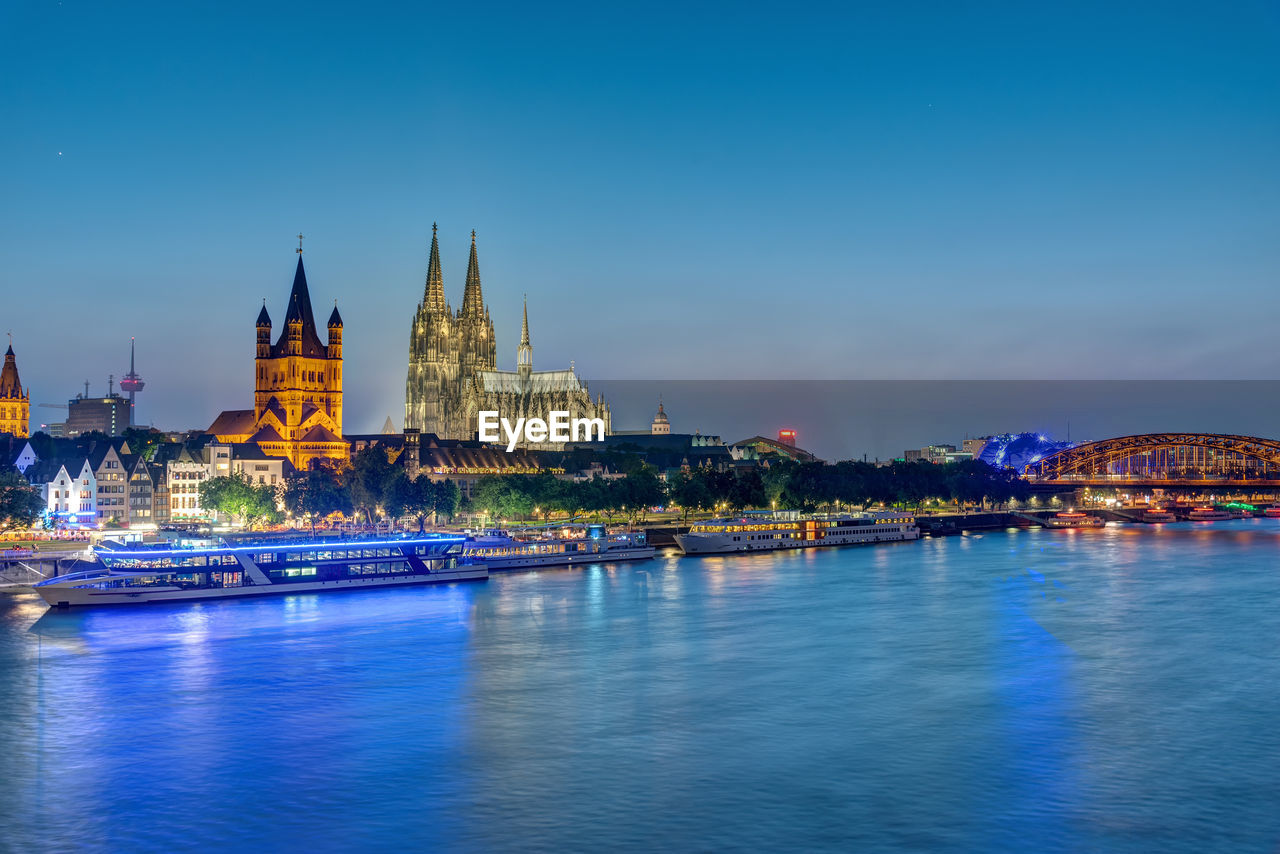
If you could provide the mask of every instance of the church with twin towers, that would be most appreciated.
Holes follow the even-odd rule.
[[[518,418],[547,418],[551,411],[568,411],[571,418],[600,418],[610,432],[610,411],[602,396],[592,399],[586,383],[578,377],[572,364],[567,370],[534,371],[526,298],[515,370],[497,370],[495,330],[482,294],[475,234],[471,234],[471,247],[461,307],[455,314],[446,297],[436,229],[434,224],[423,298],[418,307],[411,326],[404,427],[446,439],[473,440],[477,436],[480,411],[496,411],[513,423]],[[543,450],[560,448],[556,444],[522,445]]]

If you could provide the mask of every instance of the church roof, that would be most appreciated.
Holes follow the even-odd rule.
[[[260,327],[265,326],[269,327],[271,324],[271,320],[266,307],[265,300],[256,321],[256,326]]]
[[[571,369],[558,371],[539,371],[531,372],[526,375],[511,371],[481,371],[477,373],[478,382],[482,391],[488,393],[504,393],[508,394],[586,392],[586,388],[577,375]]]
[[[328,321],[328,328],[342,327],[344,325],[335,301],[335,304]]]
[[[290,294],[283,328],[274,348],[276,356],[282,354],[285,350],[290,322],[302,322],[302,355],[309,357],[326,357],[327,349],[318,337],[302,258],[300,253]]]
[[[301,441],[306,442],[341,442],[345,441],[322,424],[318,424],[313,427],[303,436]]]
[[[272,425],[265,425],[250,437],[249,442],[254,443],[281,442],[284,440]]]
[[[255,421],[254,410],[229,410],[221,412],[206,432],[215,435],[239,436],[249,434],[254,428]]]
[[[3,369],[0,372],[0,398],[12,399],[22,397],[22,389],[16,363],[16,359],[11,343],[5,354]]]
[[[279,421],[283,425],[288,423],[286,410],[276,397],[273,396],[269,399],[267,404],[264,408],[264,414],[268,412],[272,413]]]

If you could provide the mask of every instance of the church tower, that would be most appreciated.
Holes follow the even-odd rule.
[[[462,377],[470,377],[479,371],[492,370],[496,367],[496,344],[493,325],[483,299],[478,263],[475,232],[471,231],[471,247],[462,307],[456,317],[462,349],[460,363]]]
[[[342,439],[343,412],[342,341],[343,322],[335,304],[327,325],[327,342],[321,342],[315,320],[300,246],[297,264],[285,316],[284,327],[275,343],[271,343],[272,323],[264,304],[256,320],[255,388],[253,418],[255,433],[247,440],[259,444],[267,454],[288,457],[297,468],[306,469],[311,460],[317,458],[346,459],[346,444]]]
[[[436,227],[433,223],[428,267],[423,296],[411,325],[409,362],[406,390],[405,428],[444,435],[450,393],[458,383],[458,355],[460,343],[452,310],[445,295]]]
[[[11,343],[5,354],[3,368],[0,372],[0,433],[5,433],[24,438],[29,435],[29,391],[22,388],[16,364],[16,359]]]
[[[668,416],[665,412],[662,401],[660,400],[658,410],[651,424],[651,435],[670,435],[671,428]]]

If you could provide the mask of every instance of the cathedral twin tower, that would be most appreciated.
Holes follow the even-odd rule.
[[[593,402],[585,385],[572,370],[534,372],[526,305],[515,371],[496,371],[496,343],[493,323],[483,299],[474,230],[472,236],[462,307],[454,314],[445,295],[436,230],[434,224],[424,295],[412,322],[406,393],[405,428],[434,434],[443,439],[475,439],[480,410],[494,410],[513,421],[519,417],[546,417],[551,410],[567,410],[575,417],[602,418],[609,425],[609,409],[601,397]]]

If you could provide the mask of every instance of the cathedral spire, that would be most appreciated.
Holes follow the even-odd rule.
[[[305,327],[314,328],[314,320],[305,271],[300,252],[298,260],[286,315],[286,323],[290,320],[301,320]]]
[[[518,369],[527,371],[531,370],[532,364],[532,350],[529,331],[527,307],[527,294],[524,301],[523,320],[520,344],[518,348],[517,357],[517,365]]]
[[[439,254],[437,234],[437,225],[433,222],[431,243],[423,304],[425,309],[432,313],[442,313],[446,311],[446,302]]]
[[[481,316],[485,313],[481,288],[476,245],[476,234],[474,229],[471,233],[471,245],[470,254],[461,313],[465,316]]]
[[[288,339],[291,324],[301,324],[302,351],[305,354],[310,355],[324,351],[324,347],[321,343],[317,333],[302,255],[299,253],[293,283],[286,310],[284,326],[277,344],[278,347]],[[259,320],[263,320],[263,313],[260,313]]]

